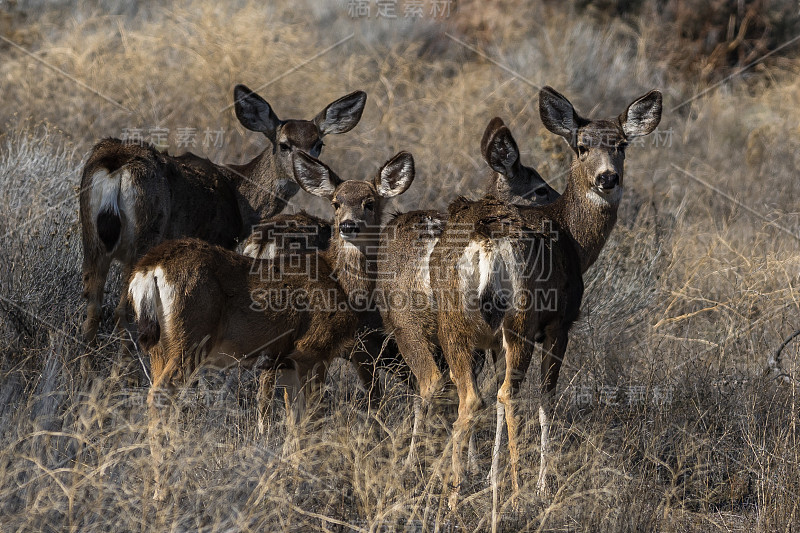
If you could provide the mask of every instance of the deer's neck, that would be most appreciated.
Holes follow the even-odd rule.
[[[486,194],[491,194],[503,201],[516,204],[528,205],[531,200],[518,193],[525,190],[521,183],[516,183],[515,179],[510,179],[494,171],[488,181]]]
[[[292,176],[284,176],[278,167],[273,156],[273,149],[269,147],[250,162],[243,165],[231,165],[232,176],[231,180],[236,192],[237,201],[243,224],[244,239],[250,233],[252,226],[258,223],[261,219],[271,217],[281,212],[285,207],[289,199],[298,192],[299,186]]]
[[[374,265],[375,259],[374,254],[367,254],[364,250],[376,250],[377,242],[371,246],[356,245],[342,238],[337,228],[334,232],[328,249],[326,253],[326,260],[333,271],[333,275],[347,295],[354,309],[363,309],[371,296],[375,285],[375,278],[372,266]]]
[[[578,186],[576,183],[584,183],[588,180],[573,178],[572,173],[577,170],[573,169],[563,195],[552,205],[561,228],[567,231],[577,247],[577,251],[581,264],[582,274],[596,261],[616,222],[619,199],[621,195],[621,188],[610,202],[608,198],[600,196],[598,192]]]

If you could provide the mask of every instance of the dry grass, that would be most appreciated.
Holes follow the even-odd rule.
[[[538,467],[537,368],[531,369],[522,396],[526,415],[522,507],[504,510],[504,530],[667,531],[790,531],[800,524],[797,388],[761,378],[767,358],[798,327],[800,255],[797,175],[800,153],[800,62],[786,57],[739,84],[738,77],[691,100],[707,86],[658,55],[663,34],[641,25],[548,6],[520,8],[514,17],[466,2],[448,19],[411,21],[374,18],[350,19],[346,2],[266,5],[244,1],[226,6],[195,0],[161,6],[65,1],[44,9],[20,2],[2,22],[3,35],[127,109],[122,109],[2,41],[0,131],[0,205],[4,210],[0,256],[0,520],[3,530],[319,530],[486,529],[492,497],[485,483],[493,424],[489,407],[479,430],[482,472],[455,513],[446,509],[448,413],[431,427],[420,472],[404,472],[400,465],[408,445],[411,411],[407,390],[397,382],[379,411],[368,415],[349,366],[332,371],[324,417],[289,428],[279,413],[265,436],[255,434],[251,376],[209,376],[200,393],[188,393],[174,425],[179,454],[169,466],[177,498],[162,508],[153,504],[142,392],[124,386],[135,365],[116,362],[108,308],[97,350],[78,340],[82,311],[76,189],[82,155],[100,137],[121,135],[124,129],[167,127],[171,152],[177,153],[176,128],[191,127],[199,131],[196,150],[218,161],[242,161],[267,142],[237,125],[230,108],[232,86],[239,81],[258,88],[282,117],[310,117],[333,98],[359,88],[370,95],[361,125],[348,135],[330,139],[322,157],[345,177],[362,178],[400,148],[414,153],[419,177],[395,208],[442,208],[459,194],[476,197],[487,171],[477,148],[485,123],[497,114],[510,123],[526,162],[563,190],[568,152],[538,120],[535,85],[550,84],[569,96],[580,111],[597,115],[619,113],[630,100],[655,86],[666,94],[661,143],[630,148],[621,220],[600,259],[587,276],[582,319],[575,325],[561,381],[557,421],[559,493],[546,503],[533,491]],[[299,193],[293,206],[326,214],[325,204]],[[223,146],[202,146],[204,129],[225,129]],[[797,367],[797,342],[784,349],[784,364]],[[302,63],[352,33],[354,37],[306,64]],[[447,36],[475,45],[505,69]]]

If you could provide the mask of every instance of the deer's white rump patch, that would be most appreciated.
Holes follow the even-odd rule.
[[[167,329],[170,316],[175,308],[175,291],[173,286],[166,281],[163,268],[159,266],[144,272],[136,272],[131,280],[129,287],[129,297],[133,305],[137,320],[145,317],[158,323],[163,329]]]

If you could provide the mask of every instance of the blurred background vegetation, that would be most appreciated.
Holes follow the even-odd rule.
[[[186,395],[175,438],[180,452],[169,468],[180,496],[167,507],[153,504],[142,390],[128,386],[141,361],[117,361],[110,307],[118,294],[118,279],[109,285],[99,348],[88,347],[79,339],[82,313],[77,195],[82,158],[98,139],[139,132],[147,139],[164,130],[163,148],[174,154],[189,150],[220,162],[240,162],[263,150],[268,141],[238,125],[231,108],[233,84],[244,82],[267,99],[281,118],[310,118],[335,97],[360,88],[369,94],[363,120],[350,134],[327,139],[322,158],[343,177],[362,180],[401,148],[414,153],[418,174],[410,190],[393,202],[394,209],[443,208],[458,195],[480,196],[488,170],[478,151],[481,133],[492,116],[503,117],[519,143],[524,164],[535,167],[557,190],[563,190],[571,154],[565,144],[544,129],[538,117],[538,88],[548,84],[569,97],[582,115],[617,116],[631,100],[655,87],[664,92],[664,114],[658,131],[627,152],[625,193],[617,227],[595,266],[587,273],[582,318],[575,324],[559,389],[557,422],[559,490],[551,502],[539,499],[534,490],[538,465],[537,364],[524,384],[524,491],[521,511],[504,510],[504,530],[791,531],[800,523],[797,405],[798,348],[791,342],[781,353],[789,383],[763,377],[766,361],[799,326],[800,228],[798,168],[800,161],[800,5],[787,0],[452,1],[396,2],[393,19],[369,1],[369,16],[358,15],[358,2],[173,0],[165,2],[3,0],[0,11],[0,248],[0,522],[3,530],[321,530],[486,529],[491,497],[484,480],[491,454],[493,385],[484,377],[486,418],[478,429],[482,470],[456,513],[446,510],[447,421],[434,422],[419,473],[400,472],[399,463],[407,450],[411,411],[407,387],[386,374],[392,393],[379,411],[368,413],[350,367],[340,364],[331,373],[325,418],[288,428],[279,414],[263,437],[255,431],[249,375],[205,376],[197,392]],[[330,216],[327,204],[300,192],[289,208]],[[303,441],[300,450],[282,447],[286,437]],[[195,131],[195,145],[182,141],[178,131]],[[408,6],[421,6],[422,17],[406,16]]]

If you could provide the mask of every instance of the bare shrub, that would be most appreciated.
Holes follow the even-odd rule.
[[[362,123],[345,138],[331,139],[322,156],[332,166],[366,176],[376,159],[406,148],[414,154],[419,176],[396,209],[443,208],[459,194],[477,197],[487,169],[478,156],[481,130],[492,116],[501,116],[511,128],[525,160],[562,191],[569,148],[544,132],[536,114],[535,85],[553,84],[588,115],[606,115],[654,86],[665,90],[665,113],[654,145],[628,148],[623,204],[611,240],[588,275],[583,315],[574,327],[561,379],[556,421],[558,492],[547,502],[534,493],[538,460],[538,365],[533,365],[520,397],[524,416],[521,509],[501,508],[501,530],[668,531],[783,531],[797,529],[800,485],[797,385],[763,378],[766,360],[798,328],[800,150],[798,65],[785,48],[743,82],[737,76],[714,88],[708,83],[732,73],[757,50],[772,50],[794,23],[777,2],[710,2],[723,10],[708,14],[698,2],[614,2],[609,9],[633,6],[632,16],[616,17],[578,5],[460,2],[450,19],[413,21],[374,17],[351,20],[345,2],[212,4],[199,0],[180,0],[163,5],[110,1],[95,4],[65,0],[42,12],[40,2],[19,2],[0,18],[2,35],[97,91],[93,92],[1,41],[0,172],[0,392],[0,513],[3,530],[313,530],[487,530],[492,498],[485,479],[491,456],[494,381],[481,376],[487,407],[479,423],[479,468],[458,510],[448,511],[448,428],[456,413],[441,408],[419,450],[424,468],[412,473],[398,466],[407,452],[412,417],[408,388],[389,375],[385,402],[369,413],[349,364],[332,367],[321,417],[287,425],[279,401],[265,436],[256,435],[253,380],[246,372],[207,375],[180,397],[173,412],[176,454],[167,469],[179,497],[163,507],[153,503],[143,390],[124,387],[126,365],[117,365],[110,313],[117,285],[109,285],[100,347],[90,350],[78,337],[82,315],[76,190],[81,159],[95,141],[133,129],[168,128],[169,152],[196,151],[219,161],[241,161],[261,150],[265,142],[239,128],[229,108],[233,84],[268,85],[263,93],[288,117],[349,91],[363,88],[369,96]],[[737,46],[728,52],[730,13],[735,41],[751,6],[759,6]],[[177,128],[197,128],[196,146],[177,146]],[[291,209],[325,210],[310,197],[298,195]],[[797,365],[800,342],[785,346],[784,364]],[[222,132],[223,144],[203,143],[205,129]],[[302,63],[353,32],[355,36],[309,62]]]

